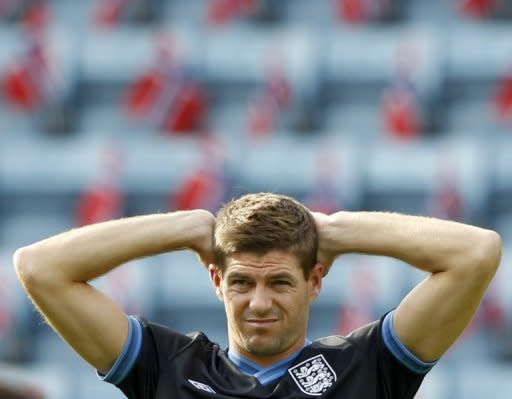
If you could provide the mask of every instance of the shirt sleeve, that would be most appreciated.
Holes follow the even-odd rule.
[[[392,399],[398,398],[411,399],[415,397],[415,395],[429,370],[434,366],[435,362],[428,363],[421,360],[409,351],[400,341],[396,335],[393,326],[393,311],[384,316],[379,323],[379,331],[376,337],[377,349],[377,368],[380,391],[383,398]]]
[[[392,311],[385,315],[382,323],[381,332],[382,338],[384,343],[387,348],[398,361],[414,373],[421,374],[425,374],[437,363],[436,361],[430,362],[424,362],[407,349],[400,341],[396,335],[394,330],[393,321],[394,311]]]
[[[193,339],[156,323],[149,323],[145,320],[136,316],[129,316],[130,323],[128,336],[121,354],[111,369],[104,377],[98,373],[101,379],[115,385],[130,399],[150,398],[155,396],[162,365],[187,346]]]
[[[98,376],[102,381],[117,385],[128,375],[136,361],[142,346],[142,326],[139,320],[132,316],[128,316],[129,326],[128,335],[121,354],[108,372],[104,375],[97,371]]]

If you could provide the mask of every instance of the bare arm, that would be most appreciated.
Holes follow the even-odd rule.
[[[88,281],[104,274],[129,260],[188,247],[197,252],[204,264],[210,261],[213,238],[214,217],[209,212],[200,210],[133,217],[88,226],[61,234],[20,249],[14,254],[14,262],[17,274],[29,296],[54,330],[80,355],[94,367],[104,372],[108,371],[120,354],[128,333],[128,323],[123,311],[107,297],[90,285]]]
[[[394,322],[395,332],[402,343],[422,360],[429,361],[437,359],[450,347],[463,331],[473,316],[499,264],[501,256],[501,240],[498,234],[492,231],[459,223],[431,218],[372,212],[339,212],[329,216],[314,213],[319,228],[320,240],[319,261],[329,266],[337,255],[352,252],[387,256],[399,259],[431,274],[406,296],[395,311]]]

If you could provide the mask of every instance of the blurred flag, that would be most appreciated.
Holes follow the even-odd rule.
[[[316,178],[312,188],[312,191],[306,202],[307,207],[312,210],[328,214],[341,210],[336,189],[336,184],[335,180],[337,176],[339,158],[338,158],[328,143],[320,149],[317,154],[315,171],[316,173]]]
[[[484,325],[486,329],[496,332],[502,332],[507,328],[506,317],[507,314],[503,303],[499,296],[495,292],[491,292],[486,295],[483,300],[479,311],[482,313],[482,320]]]
[[[8,66],[2,83],[5,100],[12,105],[25,110],[34,110],[42,104],[46,96],[47,81],[50,77],[49,70],[48,50],[43,37],[37,34],[28,34],[28,45],[26,50]]]
[[[438,161],[435,185],[433,191],[428,199],[427,208],[427,213],[434,217],[450,220],[462,221],[464,214],[464,203],[462,194],[459,191],[457,185],[456,172],[451,162],[447,159],[439,159]]]
[[[40,104],[42,95],[39,88],[28,69],[25,65],[16,64],[9,67],[8,68],[2,84],[3,88],[4,96],[7,102],[22,109],[29,110],[33,110],[36,106]]]
[[[93,15],[94,22],[98,27],[105,28],[109,28],[117,25],[120,21],[124,13],[126,7],[130,0],[101,0],[96,2],[94,10],[94,17]]]
[[[200,147],[201,154],[201,158],[196,168],[190,171],[185,171],[183,181],[171,195],[170,202],[170,206],[171,210],[204,209],[212,211],[216,210],[225,199],[228,190],[228,186],[227,182],[228,178],[225,166],[224,149],[221,142],[211,137],[206,137],[202,139]]]
[[[113,147],[109,147],[105,152],[100,167],[100,175],[97,181],[90,186],[86,188],[80,197],[76,212],[76,224],[80,226],[97,223],[110,220],[118,217],[121,215],[124,199],[123,194],[120,188],[120,182],[122,167],[122,159],[120,149]]]
[[[384,17],[389,11],[391,4],[390,5],[391,0],[334,0],[335,14],[339,20],[352,24],[362,24]]]
[[[337,14],[339,19],[352,24],[358,24],[366,22],[370,19],[367,8],[367,0],[336,0],[337,8]]]
[[[86,189],[82,194],[77,211],[77,224],[80,226],[97,223],[113,219],[119,216],[122,200],[119,190],[109,185],[100,183]]]
[[[47,27],[51,17],[51,8],[49,2],[46,0],[32,0],[28,1],[12,0],[0,0],[0,20],[4,18],[11,21],[19,22],[22,28],[30,30],[37,30],[39,31]]]
[[[253,138],[263,138],[268,136],[275,131],[277,122],[279,116],[286,108],[289,104],[292,97],[292,89],[290,83],[286,77],[281,65],[275,62],[275,58],[271,58],[272,65],[269,66],[269,71],[263,84],[249,104],[246,123],[249,136]]]
[[[484,18],[490,16],[496,7],[496,0],[458,0],[458,8],[462,15],[474,18]]]
[[[164,86],[164,78],[158,69],[152,68],[142,73],[133,83],[128,89],[125,98],[125,107],[128,113],[135,117],[143,116],[149,112],[161,93]]]
[[[493,104],[497,118],[500,122],[508,121],[512,119],[512,71],[511,71],[499,80],[497,89],[494,95],[493,100]]]
[[[419,56],[417,47],[414,41],[407,41],[400,45],[397,52],[395,72],[388,88],[384,90],[381,101],[381,114],[384,125],[387,131],[396,138],[409,138],[418,136],[421,132],[423,127],[422,124],[421,105],[417,89],[414,80],[416,69],[416,65]]]
[[[443,180],[435,190],[431,199],[430,208],[430,212],[431,216],[443,219],[451,220],[462,221],[463,217],[463,199],[453,181]]]
[[[186,82],[178,88],[163,122],[163,130],[170,133],[182,133],[197,130],[201,128],[206,109],[206,96],[203,90],[197,84],[190,82]]]
[[[381,111],[385,126],[388,132],[398,138],[409,138],[418,136],[421,130],[420,114],[418,101],[412,88],[408,88],[400,85],[395,85],[384,92]]]
[[[174,56],[174,43],[172,37],[165,33],[159,33],[155,38],[155,46],[156,58],[152,66],[140,74],[127,89],[124,99],[124,108],[131,117],[144,120],[151,125],[171,134],[201,130],[203,124],[203,120],[207,110],[207,100],[205,90],[197,83],[186,77],[183,69]]]
[[[224,25],[238,18],[244,18],[253,15],[257,9],[259,0],[209,0],[206,19],[208,23],[213,26],[219,26]]]
[[[11,295],[12,293],[12,285],[8,284],[13,281],[4,269],[0,274],[0,338],[7,333],[11,326],[13,321],[13,311]]]
[[[263,138],[267,137],[274,132],[276,121],[275,122],[276,114],[275,107],[273,103],[273,99],[263,93],[261,93],[249,104],[247,118],[247,128],[250,138]]]
[[[22,16],[21,21],[27,29],[36,31],[40,31],[48,27],[51,17],[51,9],[49,3],[45,0],[32,0],[26,7]]]
[[[369,270],[365,270],[364,266],[355,269],[352,274],[348,285],[350,292],[341,308],[336,333],[342,335],[346,335],[358,328],[372,321],[378,316],[375,311],[376,295],[376,285],[374,273]]]

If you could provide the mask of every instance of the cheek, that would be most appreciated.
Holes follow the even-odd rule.
[[[228,317],[239,319],[244,310],[248,306],[244,306],[244,301],[243,297],[239,294],[235,295],[228,293],[225,297],[225,306]]]

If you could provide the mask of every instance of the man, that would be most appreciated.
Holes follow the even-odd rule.
[[[17,273],[28,294],[52,327],[87,361],[98,370],[101,378],[116,385],[130,398],[310,398],[314,396],[329,398],[413,398],[424,376],[464,330],[479,304],[500,262],[501,240],[495,232],[453,222],[397,214],[364,212],[340,212],[330,215],[313,213],[291,198],[275,194],[262,193],[243,196],[225,205],[215,217],[207,211],[198,210],[134,217],[87,226],[58,235],[18,250],[13,257]],[[194,250],[208,270],[218,297],[224,303],[227,318],[229,349],[223,350],[201,333],[183,335],[133,316],[127,317],[113,302],[89,285],[89,281],[132,259],[184,248]],[[322,282],[336,256],[351,252],[391,256],[431,274],[408,294],[395,310],[346,337],[334,336],[311,342],[306,336],[309,305],[319,294]]]

